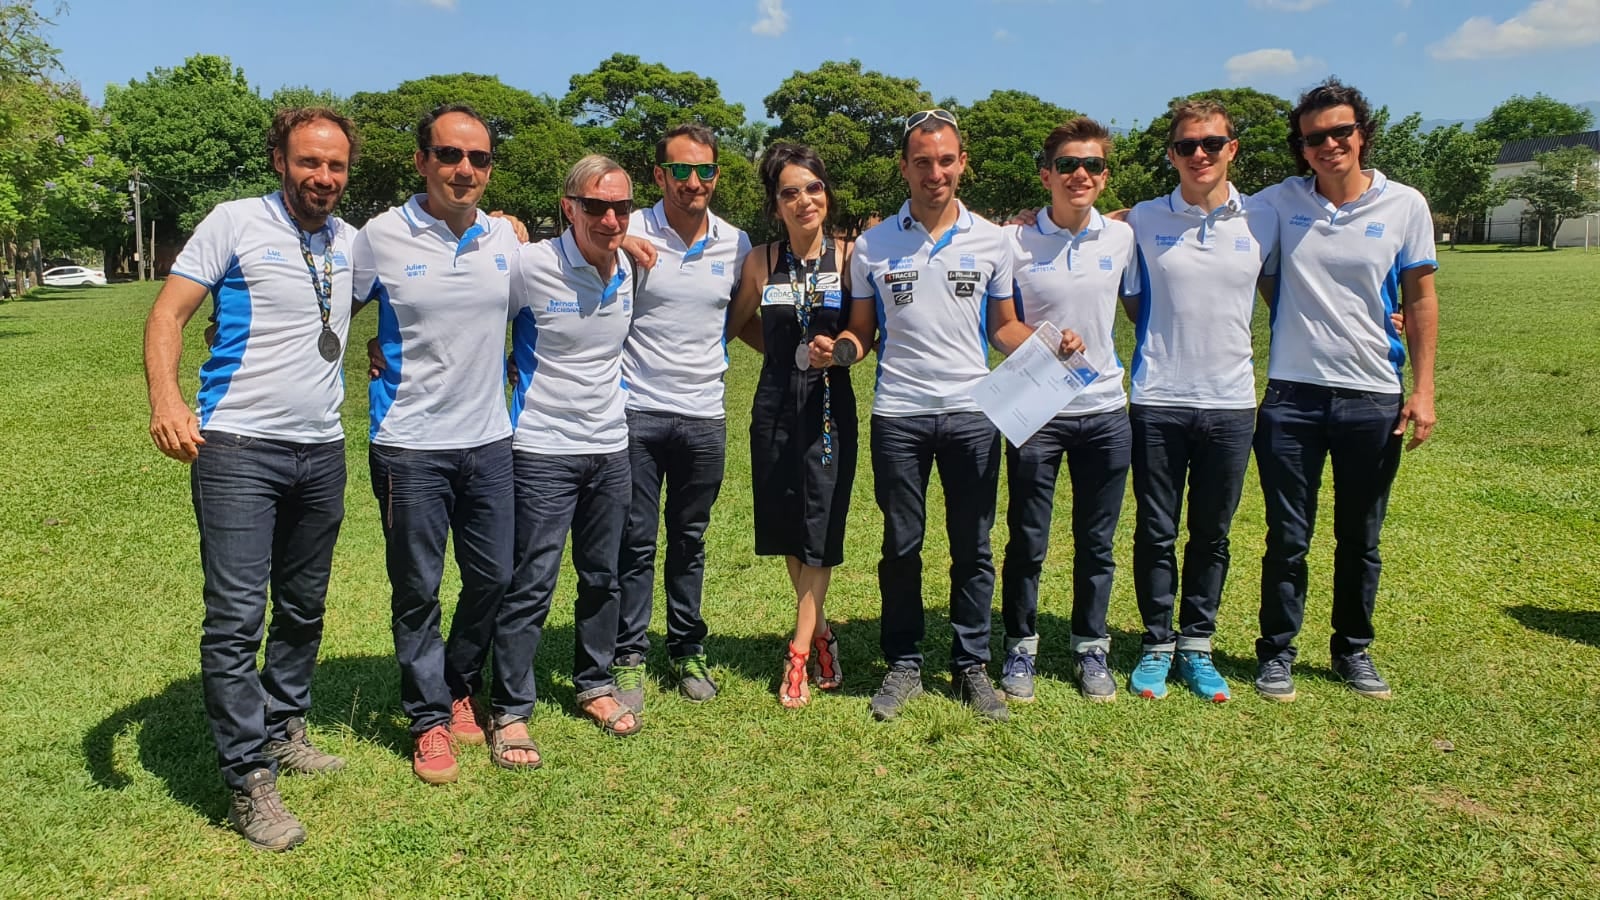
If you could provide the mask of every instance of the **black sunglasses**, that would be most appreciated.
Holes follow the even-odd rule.
[[[633,211],[633,200],[629,198],[612,201],[596,198],[573,196],[566,196],[567,199],[577,204],[586,215],[597,218],[603,218],[608,211],[614,212],[619,219],[626,217]]]
[[[780,189],[777,193],[778,198],[785,202],[792,202],[802,194],[812,197],[823,195],[827,188],[821,180],[814,180],[800,187],[790,186]]]
[[[1300,139],[1304,146],[1311,147],[1319,147],[1330,138],[1341,141],[1349,138],[1357,130],[1358,125],[1354,123],[1337,126],[1322,131],[1307,133]]]
[[[1098,175],[1104,172],[1107,166],[1106,160],[1102,157],[1087,157],[1064,156],[1054,159],[1053,164],[1054,169],[1058,174],[1069,175],[1075,172],[1081,167],[1090,175]]]
[[[681,181],[687,181],[691,172],[695,173],[701,182],[709,182],[717,176],[719,169],[719,165],[715,163],[702,163],[698,164],[668,162],[657,164],[663,169],[669,173],[674,180]]]
[[[1184,139],[1173,141],[1170,146],[1179,157],[1192,157],[1198,149],[1203,148],[1209,156],[1219,153],[1232,140],[1226,137],[1213,135],[1198,139]]]
[[[948,124],[953,127],[959,127],[957,119],[953,113],[941,108],[935,108],[914,113],[905,120],[905,132],[908,133],[931,118]]]
[[[445,145],[441,146],[431,146],[425,149],[440,163],[446,165],[458,165],[465,156],[474,168],[483,169],[490,168],[493,163],[493,155],[491,151],[479,150],[464,150],[458,147]]]

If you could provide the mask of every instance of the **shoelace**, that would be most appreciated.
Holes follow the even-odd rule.
[[[615,684],[619,690],[627,691],[642,687],[644,681],[645,667],[641,666],[625,666],[617,668],[614,673]]]
[[[1352,680],[1377,680],[1378,678],[1375,666],[1369,655],[1363,653],[1349,657],[1346,662]]]
[[[1152,674],[1162,671],[1170,666],[1170,656],[1166,654],[1156,653],[1142,655],[1136,667],[1139,671]]]
[[[418,744],[418,753],[425,759],[448,754],[450,741],[447,733],[442,729],[433,729],[423,735]]]
[[[1033,656],[1026,653],[1011,653],[1004,663],[1002,675],[1011,676],[1025,674],[1031,676],[1036,675],[1036,665]]]
[[[912,686],[920,680],[920,674],[908,670],[894,669],[889,674],[884,685],[884,692],[896,694],[908,694]]]
[[[1260,680],[1268,682],[1288,680],[1290,673],[1290,668],[1286,662],[1275,659],[1266,663],[1262,670]]]
[[[1105,657],[1098,653],[1088,653],[1080,657],[1080,664],[1086,677],[1104,677],[1109,675],[1109,671],[1106,665]]]
[[[704,658],[697,656],[690,656],[679,661],[681,677],[685,679],[696,679],[705,680],[709,679],[709,668]]]

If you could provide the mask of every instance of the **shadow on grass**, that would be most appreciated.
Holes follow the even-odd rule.
[[[62,300],[92,299],[99,293],[106,289],[101,286],[89,286],[87,287],[42,287],[36,288],[19,298],[13,298],[14,301],[28,303]]]
[[[1555,610],[1529,605],[1519,605],[1507,609],[1507,614],[1526,627],[1600,648],[1600,610]]]

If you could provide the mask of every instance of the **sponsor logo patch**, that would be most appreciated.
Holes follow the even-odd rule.
[[[971,269],[976,267],[976,260],[974,255],[970,254],[963,254],[959,256],[958,264],[962,269]]]
[[[954,287],[954,296],[962,298],[972,297],[975,293],[976,283],[968,281],[958,281]]]
[[[891,285],[899,283],[918,281],[919,273],[915,271],[898,271],[886,273],[884,277],[884,282]]]
[[[815,276],[814,286],[816,290],[825,291],[838,291],[842,289],[842,282],[839,273],[829,272],[831,273],[820,273]]]
[[[1246,237],[1240,237],[1235,239],[1234,246],[1235,251],[1242,252],[1248,252],[1252,250],[1252,242],[1250,238]]]
[[[508,271],[508,262],[504,254],[494,254],[494,261],[497,271]]]
[[[900,293],[892,294],[895,306],[902,306],[910,304],[913,300],[913,294],[910,290]]]
[[[427,268],[427,264],[408,264],[405,268],[406,277],[411,278],[421,277],[426,274]]]
[[[982,280],[982,273],[975,270],[951,270],[947,272],[947,281],[959,282],[964,281],[977,282]]]
[[[348,265],[347,259],[345,255],[342,251],[335,251],[332,255],[332,259],[335,265],[342,266]]]
[[[763,289],[761,302],[763,306],[771,305],[794,306],[795,293],[791,287],[783,285],[768,285]]]
[[[1302,214],[1298,214],[1290,218],[1289,222],[1292,226],[1309,228],[1313,223],[1312,217]]]
[[[909,292],[913,289],[914,285],[908,282],[901,282],[889,285],[892,293],[904,293]]]
[[[710,266],[711,270],[711,274],[715,277],[723,277],[725,274],[725,263],[722,261],[713,261]]]
[[[1382,223],[1374,222],[1367,225],[1365,231],[1365,236],[1369,238],[1382,238],[1386,226]]]
[[[838,309],[842,308],[842,299],[843,295],[841,290],[827,290],[823,292],[823,308]]]
[[[1114,263],[1112,258],[1108,256],[1102,256],[1098,258],[1098,266],[1100,270],[1107,271],[1112,271],[1114,268]]]

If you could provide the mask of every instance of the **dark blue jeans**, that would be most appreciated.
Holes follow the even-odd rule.
[[[1220,600],[1230,563],[1229,531],[1239,502],[1251,450],[1255,410],[1134,405],[1129,408],[1133,439],[1132,470],[1137,512],[1133,556],[1135,593],[1144,628],[1143,645],[1146,650],[1211,650]],[[1188,484],[1187,536],[1180,585],[1176,551],[1178,524],[1183,514],[1185,480]],[[1177,634],[1171,629],[1174,605],[1179,609]]]
[[[628,458],[631,468],[631,497],[618,567],[622,599],[616,655],[648,653],[647,633],[652,613],[658,531],[663,518],[661,494],[665,482],[665,551],[664,584],[667,618],[666,631],[669,656],[676,658],[703,653],[707,628],[701,613],[705,549],[704,536],[725,474],[726,430],[724,418],[699,418],[630,409],[627,414],[630,439]]]
[[[452,701],[473,695],[481,685],[480,672],[488,653],[495,617],[511,578],[514,516],[511,439],[469,449],[424,450],[372,445],[368,452],[373,492],[379,503],[391,588],[391,626],[401,677],[401,702],[414,736],[449,722]],[[442,611],[439,596],[447,539],[452,535],[462,586],[446,642],[440,635]]]
[[[1002,612],[1007,634],[1007,647],[1037,653],[1036,623],[1040,578],[1047,554],[1058,472],[1064,460],[1072,485],[1072,527],[1074,544],[1071,652],[1075,654],[1092,649],[1107,651],[1110,643],[1106,622],[1114,573],[1113,540],[1122,505],[1131,453],[1131,433],[1127,413],[1120,411],[1054,418],[1020,448],[1007,444],[1008,518],[1009,535],[1002,571]]]
[[[1372,619],[1381,569],[1379,540],[1390,491],[1400,460],[1402,438],[1392,433],[1402,406],[1401,394],[1383,394],[1274,380],[1269,383],[1260,409],[1254,445],[1265,501],[1267,526],[1266,550],[1262,561],[1259,660],[1296,657],[1294,641],[1303,623],[1307,585],[1306,557],[1315,524],[1319,489],[1325,460],[1331,457],[1334,483],[1334,561],[1330,652],[1337,657],[1363,651],[1374,639]]]
[[[952,630],[952,669],[959,670],[988,663],[994,579],[990,534],[995,516],[1000,457],[1000,434],[982,413],[964,412],[903,417],[871,417],[871,457],[876,501],[886,520],[878,572],[882,611],[880,645],[891,668],[921,669],[924,660],[919,646],[925,634],[922,582],[922,553],[926,524],[926,493],[932,470],[937,465],[945,497],[945,522],[951,558],[949,602]]]
[[[563,549],[570,531],[577,590],[574,631],[574,688],[579,704],[611,692],[614,686],[610,673],[618,627],[619,594],[617,562],[630,493],[630,473],[627,453],[562,456],[516,452],[516,536],[515,573],[498,618],[494,640],[495,668],[494,713],[499,720],[530,718],[537,698],[533,663],[558,581]]]
[[[216,744],[223,777],[230,788],[241,789],[248,773],[264,767],[276,772],[276,762],[261,752],[267,740],[286,738],[286,721],[309,711],[311,682],[319,647],[333,550],[343,517],[346,470],[343,440],[320,444],[296,444],[207,430],[191,475],[192,499],[199,531],[205,610],[199,654],[206,711]],[[272,611],[264,664],[258,673],[256,659],[263,637],[269,591]]]

